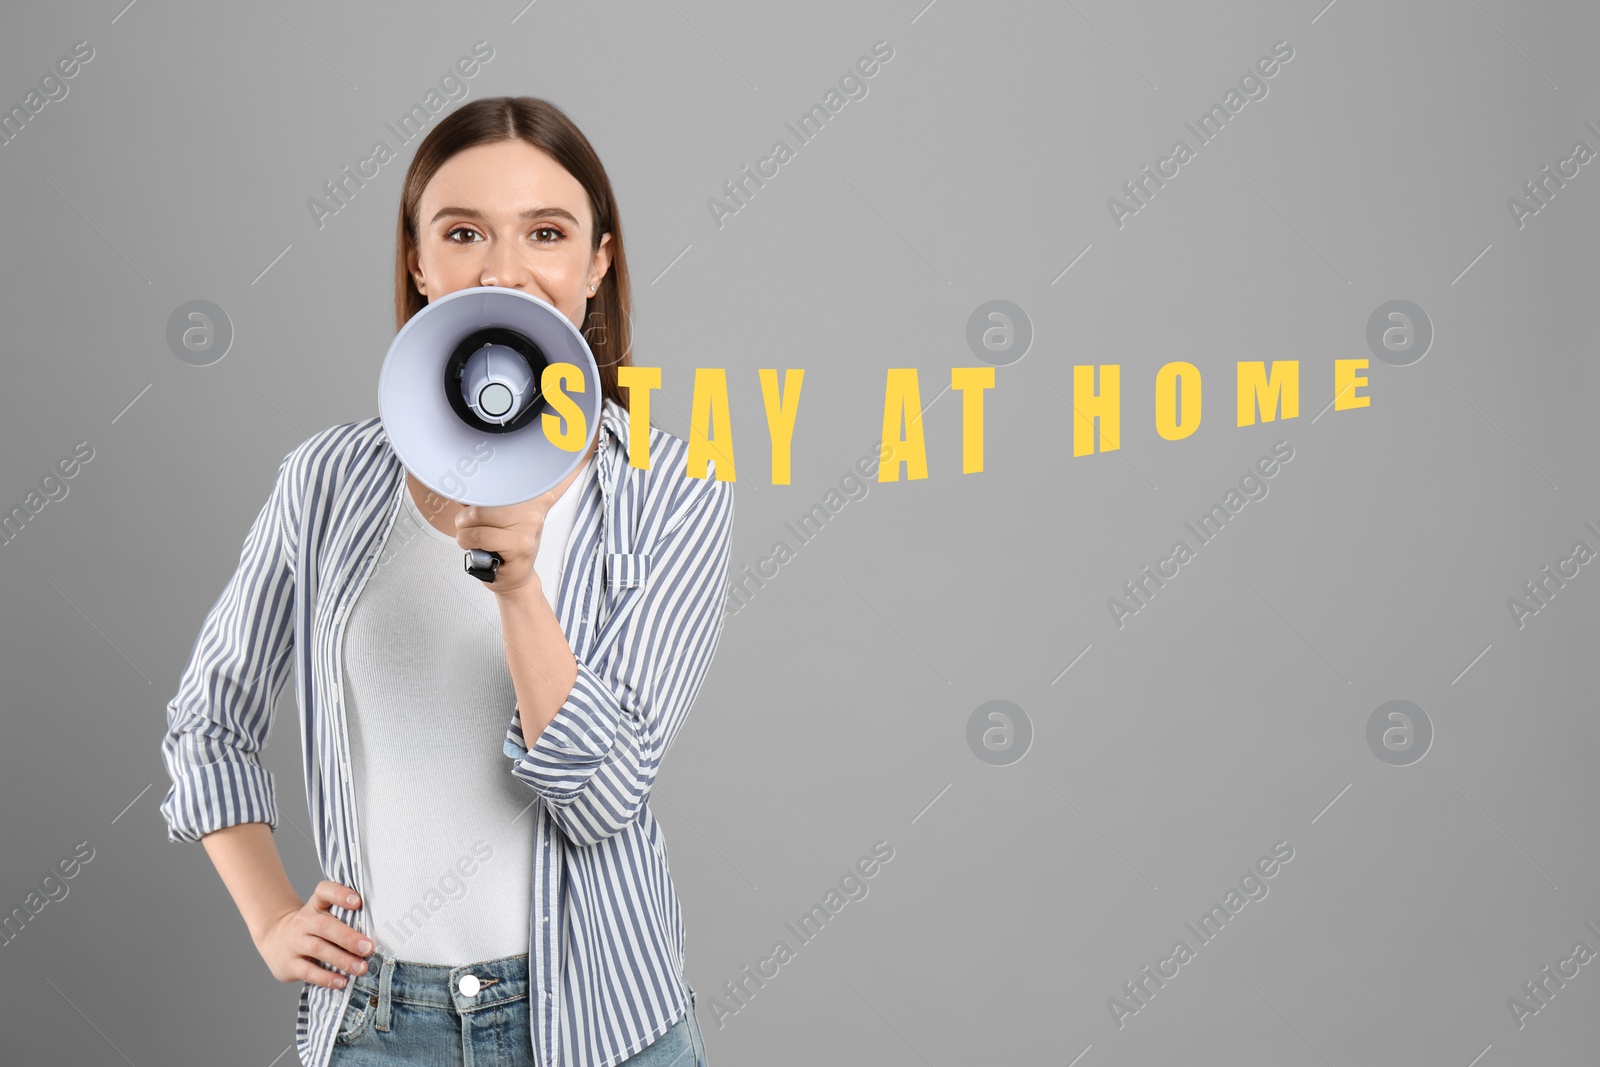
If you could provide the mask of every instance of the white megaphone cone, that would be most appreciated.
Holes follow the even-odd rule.
[[[559,485],[583,460],[599,428],[603,401],[596,361],[583,336],[564,314],[537,297],[510,288],[483,286],[455,291],[427,304],[402,327],[391,344],[379,376],[380,419],[402,466],[433,492],[467,505],[504,506],[532,499]],[[577,369],[559,385],[583,413],[587,433],[581,448],[570,452],[556,446],[545,434],[543,414],[561,414],[548,403],[544,390],[555,382],[545,371],[560,363]],[[501,560],[495,553],[469,549],[465,563],[469,574],[491,583]]]

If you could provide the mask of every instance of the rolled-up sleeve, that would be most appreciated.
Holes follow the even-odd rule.
[[[705,678],[720,639],[732,540],[733,484],[710,479],[699,492],[688,492],[684,513],[651,549],[649,572],[622,622],[592,654],[593,663],[577,657],[577,678],[566,701],[528,749],[517,710],[513,715],[504,747],[515,777],[537,791],[566,837],[588,846],[620,833],[637,818],[663,759],[682,725]]]
[[[275,830],[278,821],[273,776],[262,766],[260,754],[269,734],[275,701],[291,670],[294,591],[292,489],[296,450],[283,458],[272,493],[247,532],[236,571],[205,618],[174,697],[167,703],[167,725],[160,752],[172,783],[160,806],[171,841],[195,841],[215,830],[246,822],[263,822]]]

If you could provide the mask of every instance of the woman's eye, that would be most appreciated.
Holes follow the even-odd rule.
[[[445,233],[444,238],[448,242],[461,244],[476,243],[484,238],[473,229],[464,225],[454,227]],[[538,243],[552,243],[564,239],[565,235],[560,229],[552,226],[542,226],[532,231],[533,238]],[[459,239],[456,235],[465,235]]]

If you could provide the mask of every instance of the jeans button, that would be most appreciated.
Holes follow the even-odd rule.
[[[461,977],[458,983],[458,990],[463,996],[470,997],[475,997],[480,990],[481,986],[479,979],[473,975],[469,974]]]

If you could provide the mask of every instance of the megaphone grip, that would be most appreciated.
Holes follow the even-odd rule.
[[[503,560],[499,554],[479,549],[470,549],[465,551],[464,564],[466,573],[486,583],[493,583],[498,569]]]

